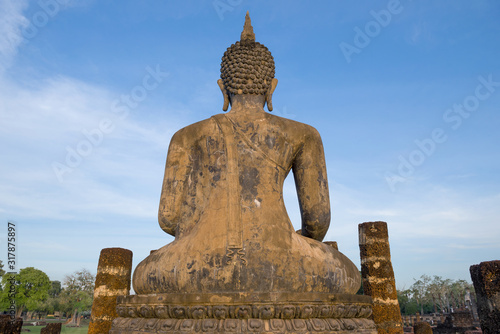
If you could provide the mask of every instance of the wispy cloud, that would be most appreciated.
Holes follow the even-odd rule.
[[[27,1],[23,0],[14,1],[4,0],[0,0],[0,74],[4,72],[10,65],[13,58],[17,52],[19,45],[23,42],[22,29],[28,25],[28,20],[23,16],[22,12],[27,6]]]
[[[450,243],[446,245],[446,247],[454,249],[467,250],[482,250],[490,248],[496,249],[500,249],[500,245],[496,240],[495,242],[491,242],[475,243],[477,242],[467,244],[463,243]]]
[[[153,194],[157,196],[157,184],[161,184],[162,172],[168,142],[175,129],[160,119],[153,124],[138,121],[133,115],[122,120],[111,112],[114,94],[103,88],[65,77],[53,77],[28,88],[1,78],[0,85],[4,88],[0,92],[0,119],[3,129],[0,135],[6,157],[0,167],[2,183],[0,197],[4,209],[9,208],[22,212],[24,216],[54,219],[67,219],[84,214],[104,215],[118,214],[151,218],[155,216],[156,198],[137,198],[133,190],[138,187],[140,182],[145,186],[155,186]],[[69,148],[73,147],[86,138],[83,131],[95,128],[103,118],[113,119],[116,129],[104,138],[101,143],[83,163],[65,176],[65,182],[59,183],[51,165],[55,161],[64,162]],[[123,186],[123,181],[128,182],[128,187]]]

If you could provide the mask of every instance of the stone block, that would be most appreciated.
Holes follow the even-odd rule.
[[[484,334],[499,333],[500,329],[500,260],[495,261],[481,262],[480,264],[470,266],[470,272],[477,298],[477,306],[481,327]]]
[[[10,316],[11,315],[0,315],[0,334],[4,334],[2,333],[9,334],[17,334],[21,333],[21,329],[23,324],[23,322],[22,318],[17,318],[13,320]]]
[[[413,330],[414,334],[433,334],[432,328],[429,323],[425,322],[418,322],[413,326]]]
[[[40,334],[59,334],[61,333],[62,325],[61,323],[48,323],[47,326],[41,329]]]

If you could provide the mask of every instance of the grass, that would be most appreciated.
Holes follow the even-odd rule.
[[[70,334],[86,334],[88,331],[88,320],[83,320],[81,324],[81,327],[68,327],[64,325],[62,325],[61,333]],[[28,329],[30,330],[29,334],[38,334],[42,331],[40,330],[46,326],[23,326],[23,329]],[[48,320],[48,323],[52,322],[56,322],[58,321],[54,321]]]
[[[61,333],[74,334],[87,334],[88,332],[88,325],[84,325],[86,326],[78,327],[69,327],[63,326]]]
[[[61,333],[70,334],[86,334],[88,331],[88,325],[86,325],[79,327],[66,327],[64,324],[62,327]],[[38,334],[42,331],[40,330],[46,326],[28,326],[24,327],[23,325],[23,329],[28,329],[31,331],[27,333],[34,334]]]

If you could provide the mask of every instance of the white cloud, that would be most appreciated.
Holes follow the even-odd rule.
[[[150,218],[156,216],[157,197],[160,188],[167,146],[174,129],[163,121],[154,119],[149,123],[136,121],[133,109],[127,117],[121,118],[114,113],[112,107],[115,94],[102,87],[97,87],[66,77],[56,77],[28,86],[12,82],[0,77],[0,122],[2,129],[0,136],[5,157],[0,167],[1,190],[0,197],[4,210],[24,216],[51,219],[74,219],[86,214],[98,216],[115,214]],[[97,144],[91,146],[88,154],[81,155],[78,164],[70,165],[67,159],[69,150],[77,151],[82,143],[86,141],[85,151],[90,141],[84,132],[98,130],[100,122],[109,118],[114,128],[108,133],[102,133]],[[54,162],[67,167],[72,171],[62,173],[62,182],[59,181],[53,167]],[[137,193],[143,192],[147,194],[142,196]]]
[[[148,117],[136,117],[144,111],[139,106],[122,119],[112,110],[113,101],[125,92],[115,92],[108,88],[93,85],[63,76],[53,76],[42,81],[14,82],[0,75],[0,137],[2,160],[0,168],[0,221],[14,220],[19,223],[19,267],[34,266],[47,272],[52,279],[62,279],[64,275],[84,267],[94,271],[100,249],[114,246],[131,248],[139,260],[145,257],[151,248],[157,248],[171,240],[167,240],[157,225],[157,213],[165,160],[168,143],[179,122],[173,110],[166,110],[170,115],[169,120],[155,118],[160,116],[166,107],[154,101],[143,101],[153,110]],[[68,146],[74,149],[83,141],[87,140],[82,131],[96,129],[105,117],[113,121],[114,129],[103,138],[71,173],[65,173],[63,183],[59,182],[52,168],[52,163],[56,161],[64,164]],[[144,245],[133,245],[139,239],[149,241]]]
[[[0,74],[4,72],[6,68],[8,68],[13,58],[17,52],[17,49],[24,39],[21,32],[23,27],[27,26],[28,20],[23,16],[22,12],[27,6],[27,1],[21,0],[12,1],[8,0],[0,0]]]
[[[429,182],[420,182],[396,194],[369,184],[355,188],[330,180],[330,187],[332,207],[332,224],[325,240],[338,240],[340,250],[359,266],[358,224],[370,221],[386,221],[388,226],[392,257],[397,279],[404,283],[411,282],[411,277],[417,277],[425,273],[432,273],[431,263],[446,275],[446,270],[462,273],[459,278],[468,279],[467,270],[471,263],[486,260],[498,249],[498,235],[500,235],[500,225],[495,223],[500,213],[500,194],[478,195],[470,190],[458,190],[437,185]],[[458,257],[459,261],[449,261]]]

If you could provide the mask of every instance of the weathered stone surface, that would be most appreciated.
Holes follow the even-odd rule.
[[[111,327],[112,321],[118,316],[116,312],[116,300],[117,296],[124,296],[129,294],[131,283],[132,257],[132,251],[121,248],[107,248],[101,250],[97,272],[94,292],[94,296],[88,333],[90,334],[99,333],[108,333]]]
[[[378,333],[403,333],[403,325],[398,302],[394,274],[390,256],[387,223],[378,221],[380,222],[370,222],[359,224],[359,242],[361,258],[361,274],[363,281],[363,285],[364,293],[373,298],[373,318],[377,326]]]
[[[495,333],[500,333],[500,261],[494,261],[482,262],[478,265],[472,265],[470,268],[470,272],[477,298],[477,306],[481,327],[484,334]]]
[[[432,328],[430,324],[426,322],[417,322],[413,327],[413,333],[416,334],[433,334]]]
[[[165,294],[119,297],[117,311],[120,317],[113,322],[111,334],[144,332],[149,333],[165,332],[173,333],[175,328],[182,333],[207,331],[211,332],[264,333],[332,333],[338,331],[344,333],[376,333],[375,323],[371,319],[371,298],[367,296],[315,293],[290,293],[247,294],[239,293],[203,294]]]
[[[224,54],[219,84],[225,97],[231,103],[231,110],[226,114],[219,114],[179,130],[172,138],[168,152],[159,211],[159,222],[162,229],[175,237],[175,241],[155,251],[138,265],[133,274],[133,289],[139,294],[167,293],[250,292],[259,293],[285,291],[339,293],[356,293],[360,285],[359,272],[353,263],[337,249],[321,242],[328,230],[330,219],[330,204],[324,152],[320,135],[312,126],[272,115],[264,111],[265,103],[270,107],[271,97],[277,82],[274,76],[274,61],[268,49],[253,39],[248,18],[242,40],[232,45]],[[291,170],[293,170],[302,216],[302,227],[300,235],[295,232],[286,211],[283,199],[283,181]]]
[[[332,247],[337,250],[338,250],[338,243],[335,241],[325,241],[324,243]]]
[[[13,320],[10,316],[11,315],[0,315],[0,334],[17,334],[21,333],[21,329],[23,324],[23,322],[22,318],[17,318]]]
[[[264,333],[269,334],[273,333],[280,334],[339,333],[352,333],[369,334],[376,333],[375,326],[372,321],[365,319],[223,319],[219,320],[213,319],[133,319],[117,318],[113,323],[113,328],[109,334],[163,333],[189,334],[194,333]]]
[[[45,326],[45,327],[41,329],[40,334],[60,334],[61,332],[62,327],[62,323],[50,323]]]

